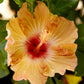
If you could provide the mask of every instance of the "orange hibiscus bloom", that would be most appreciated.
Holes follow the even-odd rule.
[[[74,71],[75,68],[77,64],[77,58],[75,54],[76,48],[77,50],[77,45],[73,42],[77,39],[78,35],[77,30],[73,21],[70,21],[62,17],[58,17],[57,15],[53,15],[49,10],[45,4],[39,1],[37,7],[36,5],[35,11],[33,15],[27,10],[27,3],[24,3],[21,9],[19,10],[16,18],[14,17],[7,23],[7,27],[6,28],[8,32],[8,36],[5,38],[8,40],[6,46],[5,50],[6,50],[8,54],[8,58],[7,61],[8,65],[11,65],[11,69],[15,72],[13,78],[18,81],[23,79],[28,80],[32,83],[30,84],[45,84],[47,80],[48,76],[52,77],[56,74],[54,73],[59,73],[63,75],[65,73],[66,69],[73,71]]]

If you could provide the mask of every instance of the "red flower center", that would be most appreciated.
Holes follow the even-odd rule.
[[[26,43],[27,44],[27,52],[28,52],[28,54],[30,54],[32,57],[33,60],[34,58],[40,58],[40,57],[44,57],[45,58],[45,55],[47,51],[47,48],[48,48],[47,43],[43,43],[40,45],[41,42],[38,36],[37,37],[32,37],[32,38],[30,38],[29,42]],[[39,45],[40,45],[40,46]]]

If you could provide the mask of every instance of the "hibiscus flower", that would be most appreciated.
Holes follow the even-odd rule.
[[[57,15],[53,15],[49,10],[46,5],[42,2],[38,1],[38,5],[36,6],[35,11],[33,14],[33,16],[27,9],[27,3],[25,2],[20,10],[18,11],[16,19],[14,16],[7,24],[6,29],[7,29],[8,35],[6,38],[7,42],[5,49],[7,52],[8,53],[7,64],[12,66],[10,68],[15,72],[13,78],[14,80],[18,81],[23,79],[25,80],[29,80],[31,84],[45,84],[47,80],[48,76],[51,77],[52,77],[56,74],[54,73],[59,73],[63,76],[67,68],[67,70],[69,70],[74,71],[74,70],[77,65],[77,58],[75,54],[77,48],[77,44],[74,43],[75,41],[78,37],[77,29],[73,21],[70,21],[66,19],[63,17],[58,17]]]

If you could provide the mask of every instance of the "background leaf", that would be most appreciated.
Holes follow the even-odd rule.
[[[55,84],[52,79],[51,77],[48,77],[46,84]]]
[[[27,2],[28,8],[28,9],[32,14],[34,10],[34,4],[35,0],[14,0],[17,5],[19,5],[20,8],[24,2]],[[11,2],[12,2],[12,1],[11,0]],[[13,8],[14,8],[14,7],[13,6]]]
[[[18,4],[20,8],[22,5],[24,1],[25,3],[25,0],[14,0],[16,4]]]
[[[35,0],[29,0],[31,1],[27,0],[26,1],[28,5],[28,9],[33,15],[34,8],[34,4]]]
[[[78,28],[78,38],[76,42],[78,45],[78,50],[84,53],[84,24],[81,24],[77,26]]]
[[[48,77],[46,84],[64,84],[64,83],[61,78],[60,80],[55,77]]]
[[[51,12],[55,14],[62,15],[67,14],[69,12],[67,11],[74,10],[76,8],[79,1],[80,0],[49,0],[48,5],[50,9]]]
[[[0,43],[5,40],[6,35],[7,37],[6,25],[8,21],[0,20]]]
[[[73,10],[70,11],[66,14],[68,15],[62,15],[65,17],[70,20],[73,20],[75,23],[75,21],[78,16],[78,12]]]
[[[8,69],[6,63],[7,65],[7,54],[5,50],[4,50],[6,42],[5,38],[7,35],[6,29],[6,25],[8,21],[0,20],[0,78],[2,78],[8,75],[9,73]]]
[[[84,24],[80,24],[82,25],[78,25],[78,36],[79,36],[76,42],[78,45],[78,51],[76,53],[78,60],[78,67],[77,65],[75,72],[76,70],[76,75],[79,76],[84,76],[84,64],[83,66],[84,62]]]
[[[56,83],[57,84],[64,84],[64,82],[63,81],[58,79],[55,77],[54,78],[54,79]]]
[[[78,66],[77,66],[75,71],[77,76],[84,76],[84,53],[77,51],[76,54],[78,58]]]
[[[4,2],[2,1],[4,0],[0,0],[0,3]]]
[[[19,9],[20,8],[19,5],[14,2],[14,0],[9,0],[9,3],[12,10],[15,10],[16,14]]]
[[[6,63],[7,63],[6,59],[7,61],[7,54],[5,50],[4,49],[6,42],[5,40],[4,43],[3,41],[0,45],[0,78],[2,78],[8,75],[9,73],[8,69]]]
[[[16,81],[12,80],[12,83],[15,84],[30,84],[29,81],[22,80],[20,81]]]

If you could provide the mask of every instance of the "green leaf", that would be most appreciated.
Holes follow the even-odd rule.
[[[84,53],[77,51],[76,53],[78,60],[78,66],[77,66],[75,71],[77,76],[84,76]]]
[[[6,42],[7,41],[3,41],[0,45],[0,78],[2,78],[8,75],[9,73],[8,69],[6,63],[7,65],[7,60],[6,62],[7,58],[7,54],[5,50],[4,50]]]
[[[6,25],[8,21],[0,20],[0,43],[5,40],[5,38],[7,35],[6,29]]]
[[[19,5],[18,5],[13,1],[15,0],[10,0],[9,3],[10,6],[13,11],[14,9],[16,13],[19,9]]]
[[[30,84],[29,81],[22,80],[20,81],[16,81],[12,80],[12,83],[15,84]]]
[[[76,42],[78,45],[78,50],[82,52],[84,52],[84,24],[80,24],[82,25],[78,25],[78,40],[77,38]]]
[[[55,84],[51,77],[48,77],[46,84]]]
[[[67,14],[67,16],[65,15],[64,17],[68,18],[67,19],[75,21],[75,20],[78,16],[78,12],[73,10],[71,12],[70,10]]]
[[[4,2],[2,1],[4,0],[0,0],[0,3]]]
[[[0,78],[2,78],[8,75],[9,73],[8,68],[7,70],[7,66],[2,66],[4,67],[0,67]]]
[[[57,84],[64,84],[64,82],[63,81],[58,79],[55,77],[54,78],[54,79],[56,83]]]
[[[34,4],[35,0],[26,0],[26,1],[28,5],[28,9],[33,15],[34,8]]]
[[[7,35],[6,29],[6,25],[8,21],[0,20],[0,78],[2,78],[8,75],[9,73],[8,69],[6,63],[7,65],[7,54],[5,50],[4,50],[6,42],[5,38]]]
[[[29,12],[30,11],[33,15],[34,8],[34,4],[35,0],[14,0],[17,5],[19,5],[20,8],[24,2],[27,2]]]
[[[80,0],[49,0],[48,5],[49,8],[52,13],[60,15],[67,14],[69,12],[67,11],[74,10],[75,9],[79,1]]]
[[[46,84],[64,84],[64,83],[61,78],[61,80],[60,80],[55,77],[48,77]]]
[[[76,27],[78,27],[78,31],[79,37],[84,37],[84,24],[81,24]]]
[[[77,65],[75,72],[76,70],[76,75],[79,76],[84,76],[84,64],[83,66],[84,62],[84,24],[80,24],[79,26],[78,24],[78,40],[77,38],[76,42],[78,45],[78,49],[76,53],[76,55],[78,59],[78,67]]]
[[[19,7],[21,7],[24,1],[25,3],[25,0],[24,0],[14,0],[17,5],[19,5]]]

